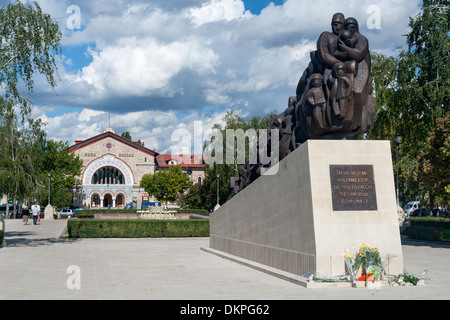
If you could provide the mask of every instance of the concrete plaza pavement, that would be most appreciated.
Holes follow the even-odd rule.
[[[40,225],[33,225],[31,220],[25,226],[20,219],[6,220],[6,246],[0,248],[0,300],[33,300],[48,299],[69,300],[73,299],[88,300],[127,300],[131,299],[162,300],[367,300],[421,300],[450,299],[450,244],[402,239],[405,271],[420,276],[426,269],[428,278],[422,286],[399,287],[386,285],[378,289],[356,288],[306,288],[291,282],[205,251],[209,246],[209,238],[169,239],[91,239],[69,240],[60,238],[66,227],[67,220],[41,220]],[[73,288],[74,284],[80,284],[79,288]]]

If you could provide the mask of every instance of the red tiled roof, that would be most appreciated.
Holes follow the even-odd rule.
[[[184,168],[188,167],[193,168],[204,168],[204,165],[202,163],[202,155],[178,155],[164,154],[160,154],[156,156],[156,166],[160,168],[166,168],[172,166],[172,165],[167,163],[171,160],[175,160]]]
[[[136,142],[129,140],[110,131],[105,131],[105,132],[87,139],[85,140],[76,140],[74,145],[69,146],[69,152],[73,152],[76,150],[81,149],[91,144],[106,138],[110,137],[121,142],[150,155],[155,156],[159,154],[154,150],[145,147]]]
[[[137,142],[129,140],[110,131],[105,131],[105,132],[85,140],[76,140],[74,144],[69,147],[69,152],[73,152],[76,150],[81,149],[89,145],[105,138],[110,137],[122,142],[132,147],[156,157],[155,163],[157,168],[167,168],[173,165],[167,163],[172,159],[177,161],[181,166],[183,168],[202,168],[206,167],[202,163],[203,155],[182,155],[160,154],[154,150],[152,150],[142,146]]]

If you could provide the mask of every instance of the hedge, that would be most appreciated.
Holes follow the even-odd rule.
[[[81,210],[77,210],[77,214],[80,213],[84,212],[103,213],[135,213],[141,209],[83,209]]]
[[[411,225],[403,231],[403,235],[405,235],[411,238],[416,239],[434,241],[446,242],[450,242],[450,219],[441,218],[425,217],[420,218],[410,218]]]
[[[85,209],[83,210],[77,210],[76,213],[76,217],[81,218],[94,218],[94,214],[103,214],[107,213],[108,214],[129,213],[137,213],[138,209]]]
[[[416,239],[433,241],[450,242],[450,229],[440,229],[429,227],[415,226],[417,227],[408,227],[403,233],[411,238]]]
[[[450,229],[450,219],[446,218],[428,217],[412,217],[410,218],[411,226],[415,227],[419,226],[424,227],[428,227],[444,229]]]
[[[140,211],[145,209],[86,209],[82,210],[77,210],[75,215],[79,218],[94,218],[94,214],[100,214],[105,213],[109,214],[130,213],[137,213],[137,211]],[[199,209],[175,209],[176,212],[179,213],[196,214],[208,216],[209,215],[207,210]]]
[[[179,213],[185,213],[196,214],[205,215],[209,215],[208,211],[205,209],[174,209]]]
[[[70,219],[67,223],[67,229],[70,238],[138,238],[191,237],[209,237],[209,220],[138,220],[94,219]]]

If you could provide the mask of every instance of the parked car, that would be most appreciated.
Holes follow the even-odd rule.
[[[76,216],[75,212],[71,209],[67,208],[63,208],[59,210],[58,211],[58,216],[61,218],[69,218],[69,219]]]
[[[426,212],[422,207],[420,203],[420,201],[411,201],[407,203],[404,209],[405,213],[406,213],[410,216],[422,216],[426,215]]]

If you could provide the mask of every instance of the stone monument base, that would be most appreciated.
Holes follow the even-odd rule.
[[[356,254],[362,244],[367,244],[378,248],[384,260],[384,266],[389,275],[403,273],[403,260],[397,212],[390,144],[388,141],[338,140],[308,140],[285,158],[281,162],[236,195],[210,216],[210,248],[219,251],[300,276],[306,273],[311,273],[322,276],[340,275],[345,273],[345,264],[344,257],[346,253]]]
[[[54,214],[55,211],[53,207],[49,204],[45,207],[44,215],[44,219],[49,220],[53,220],[54,218],[53,214]]]

